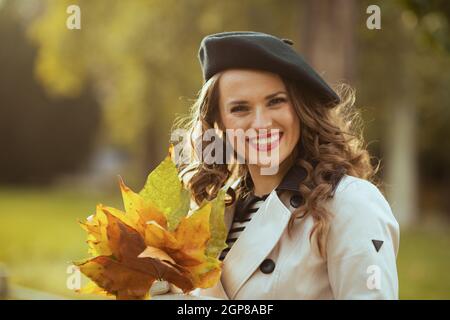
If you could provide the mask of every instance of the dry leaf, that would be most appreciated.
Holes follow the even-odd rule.
[[[88,234],[89,253],[94,257],[85,261],[76,263],[84,274],[94,282],[80,291],[85,292],[114,295],[119,299],[143,299],[149,297],[149,289],[155,280],[165,280],[187,293],[196,288],[206,288],[214,286],[220,279],[222,262],[217,257],[226,246],[226,229],[223,217],[225,190],[221,190],[214,201],[204,201],[197,210],[189,214],[190,193],[183,186],[179,178],[177,169],[171,158],[171,148],[167,157],[149,176],[145,185],[140,193],[136,193],[126,186],[121,177],[119,180],[125,211],[99,204],[94,215],[88,218],[86,222],[81,222],[82,227]]]

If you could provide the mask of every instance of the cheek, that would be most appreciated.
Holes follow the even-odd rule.
[[[229,115],[222,118],[224,129],[229,131],[227,134],[228,138],[233,144],[235,147],[237,144],[239,139],[239,143],[243,143],[244,144],[246,140],[245,139],[244,133],[249,127],[249,125],[248,120],[230,115]],[[238,129],[242,129],[243,130],[238,130]],[[233,142],[231,141],[234,140]]]
[[[226,115],[221,117],[222,124],[224,130],[230,130],[226,133],[228,142],[235,148],[239,145],[245,145],[245,137],[240,132],[240,130],[236,131],[238,129],[243,129],[243,131],[247,130],[247,123],[241,119],[237,117],[230,115]],[[237,132],[239,131],[239,135]]]
[[[289,113],[289,117],[286,117],[285,122],[284,120],[283,126],[286,131],[285,140],[281,145],[280,152],[280,161],[284,161],[294,150],[299,142],[301,129],[300,126],[300,121],[296,113]]]
[[[247,128],[247,121],[241,117],[237,117],[232,115],[224,115],[226,116],[222,116],[222,121],[225,129],[242,129],[246,130]]]
[[[287,134],[289,138],[289,143],[296,143],[300,135],[300,121],[293,107],[290,107],[290,109],[282,114],[282,117],[280,117],[279,122]]]

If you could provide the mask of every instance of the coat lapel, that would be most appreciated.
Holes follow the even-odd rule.
[[[212,288],[201,289],[200,295],[216,297],[222,299],[234,299],[239,290],[242,286],[270,253],[281,237],[295,208],[291,206],[290,199],[293,194],[299,194],[299,184],[306,176],[306,171],[302,168],[298,166],[293,166],[285,176],[283,180],[277,188],[271,192],[271,193],[246,227],[245,230],[236,241],[226,256],[223,262],[222,272],[220,281]],[[241,203],[237,200],[233,205],[226,207],[224,215],[225,224],[227,228],[227,234],[230,231],[237,209],[245,211],[246,202]],[[234,185],[235,188],[240,181],[240,177]]]
[[[268,256],[277,243],[284,231],[291,215],[291,212],[278,198],[276,190],[273,190],[264,203],[254,215],[244,231],[236,241],[224,259],[221,281],[227,295],[230,299],[234,299],[238,291],[245,282],[259,266],[264,259]]]

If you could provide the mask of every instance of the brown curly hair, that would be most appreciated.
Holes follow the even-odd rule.
[[[295,219],[309,215],[313,217],[314,225],[310,235],[310,242],[315,232],[319,253],[324,258],[326,254],[326,240],[332,213],[325,208],[326,201],[331,198],[338,183],[345,174],[375,182],[375,174],[378,168],[373,166],[362,135],[362,121],[360,115],[354,108],[355,92],[349,85],[341,84],[335,89],[341,100],[339,104],[327,105],[319,101],[310,91],[302,89],[299,83],[281,77],[293,106],[300,120],[301,133],[297,148],[298,156],[293,162],[306,170],[306,177],[299,186],[299,190],[304,200],[301,206],[293,212],[288,225],[288,232],[290,232]],[[236,189],[228,188],[229,197],[226,205],[233,203],[238,196],[243,197],[252,191],[252,184],[247,184],[249,173],[246,165],[236,161],[236,151],[230,159],[225,155],[222,164],[208,164],[202,161],[199,153],[204,151],[209,145],[202,140],[202,133],[211,128],[222,129],[219,124],[219,81],[222,73],[217,73],[205,83],[199,92],[188,116],[175,120],[174,127],[188,130],[188,143],[182,147],[189,156],[179,167],[182,178],[190,172],[187,186],[192,191],[195,202],[199,204],[204,200],[210,200],[216,197],[219,190],[227,183],[241,177],[241,181]],[[227,140],[224,133],[221,138],[225,149]]]

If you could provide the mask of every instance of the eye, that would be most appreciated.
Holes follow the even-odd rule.
[[[275,99],[270,100],[269,105],[274,105],[286,102],[287,100],[285,98],[279,97],[277,98],[273,98]]]
[[[242,105],[238,105],[232,108],[231,109],[231,113],[233,113],[245,111],[247,110],[247,106]]]

